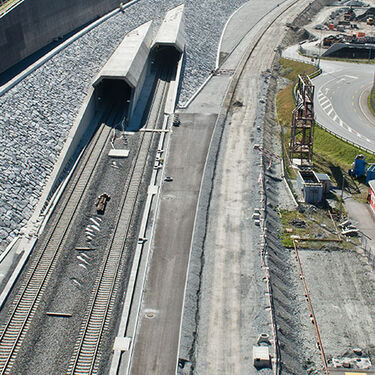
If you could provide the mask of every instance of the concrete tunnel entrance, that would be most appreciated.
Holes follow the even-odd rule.
[[[104,103],[108,105],[118,106],[127,103],[131,100],[132,93],[132,89],[123,79],[106,78],[101,81],[96,87],[95,92],[96,98],[98,103]]]
[[[151,56],[152,60],[157,64],[165,64],[169,66],[170,68],[177,67],[177,62],[179,61],[181,54],[181,52],[177,50],[174,46],[157,45],[152,49]]]

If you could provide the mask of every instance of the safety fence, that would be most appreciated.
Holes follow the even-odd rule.
[[[324,125],[315,121],[316,126],[317,125],[329,133],[338,138],[353,146],[358,148],[369,153],[373,155],[375,155],[375,151],[371,150],[366,147],[355,142],[351,141],[344,137],[329,129]]]

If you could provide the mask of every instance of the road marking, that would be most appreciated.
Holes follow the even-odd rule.
[[[366,141],[370,143],[371,143],[370,139],[368,138],[366,138]]]
[[[352,129],[348,126],[348,131],[352,133]]]
[[[366,88],[366,89],[362,91],[359,97],[359,106],[362,113],[369,123],[370,121],[371,125],[374,125],[375,123],[373,117],[369,116],[371,117],[368,116],[362,105],[362,102],[366,100],[363,100],[362,96],[366,94],[368,89],[371,88],[371,85],[368,86],[364,85],[362,86]],[[370,125],[365,123],[366,125],[370,127]]]
[[[344,75],[344,77],[347,77],[353,79],[358,79],[358,77],[349,75]]]
[[[334,111],[332,107],[328,113],[327,111],[327,115],[330,116],[330,114]]]
[[[330,102],[328,98],[324,98],[326,99],[319,101],[321,105],[321,106],[325,105],[325,104]]]
[[[361,134],[357,132],[357,136],[360,138],[362,138],[362,135]]]
[[[337,118],[338,120],[338,116],[335,112],[335,114],[333,118],[333,119],[336,123]]]
[[[340,117],[339,122],[339,124],[342,128],[344,125],[344,123]]]
[[[322,108],[325,112],[329,107],[333,106],[330,104],[329,104],[324,107],[323,105]]]

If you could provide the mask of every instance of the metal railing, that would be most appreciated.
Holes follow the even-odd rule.
[[[351,141],[344,137],[329,129],[324,125],[315,121],[316,126],[317,125],[329,133],[338,138],[355,147],[359,148],[359,149],[367,152],[373,155],[375,155],[375,151],[371,150],[366,147],[355,142]]]
[[[355,147],[356,147],[373,155],[375,155],[375,151],[371,150],[364,146],[350,140],[329,129],[324,125],[320,123],[315,120],[315,124],[329,133],[338,138]],[[321,74],[322,70],[318,68],[318,70],[309,75],[310,79],[314,78],[320,74]],[[373,100],[373,97],[372,92],[375,91],[375,73],[374,75],[374,79],[373,86],[371,92],[371,100]],[[293,90],[293,94],[295,102],[296,100],[296,91],[297,85],[294,85]],[[374,104],[370,103],[372,104],[375,111],[375,101],[374,99]]]
[[[371,89],[370,96],[370,100],[369,100],[373,113],[375,113],[375,72],[374,75],[373,85]]]

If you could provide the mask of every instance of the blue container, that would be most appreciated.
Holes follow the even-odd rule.
[[[357,156],[354,162],[353,175],[356,177],[361,177],[365,175],[366,171],[366,165],[367,163],[365,159],[362,155],[358,155],[360,156]]]
[[[370,164],[367,170],[366,181],[367,185],[370,180],[375,180],[375,164]]]

